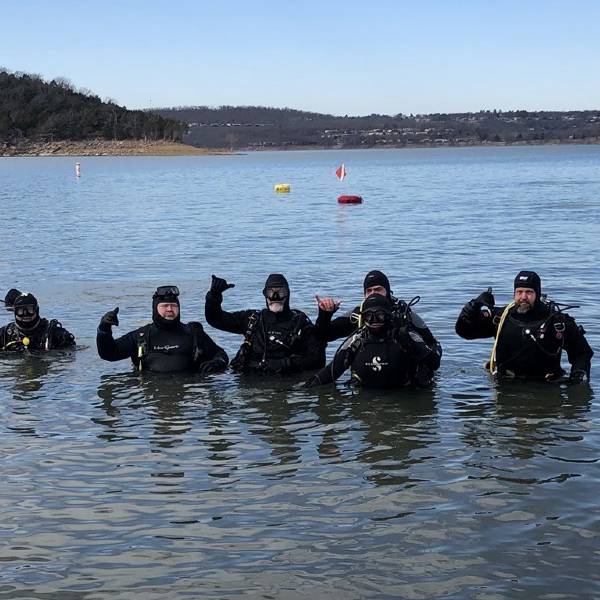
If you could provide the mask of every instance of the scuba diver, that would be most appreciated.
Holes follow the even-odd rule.
[[[388,277],[379,270],[371,270],[365,277],[363,284],[364,298],[368,298],[372,295],[379,295],[387,298],[393,304],[393,311],[401,323],[418,334],[433,351],[437,353],[440,360],[442,355],[442,348],[433,335],[421,317],[410,308],[421,299],[417,296],[408,303],[393,296]],[[361,305],[356,307],[348,313],[332,320],[333,315],[339,308],[341,302],[330,298],[320,298],[317,294],[318,316],[315,324],[318,335],[323,344],[341,338],[345,338],[362,327]]]
[[[63,327],[60,322],[54,319],[50,320],[40,317],[38,301],[31,293],[24,293],[12,288],[6,295],[4,302],[8,310],[14,312],[14,322],[8,324],[0,329],[0,350],[15,351],[46,351],[57,349],[75,348],[75,337]]]
[[[496,307],[491,288],[466,304],[461,311],[455,326],[456,334],[465,339],[495,338],[490,360],[486,365],[492,374],[502,377],[527,376],[549,381],[561,380],[565,373],[561,366],[562,349],[566,350],[571,369],[569,377],[569,383],[581,383],[589,380],[593,352],[585,337],[585,330],[563,311],[576,306],[563,306],[545,299],[541,292],[541,281],[539,275],[532,271],[520,271],[514,279],[514,300],[505,307]]]
[[[434,371],[439,368],[440,356],[436,348],[427,344],[422,336],[397,315],[394,303],[388,297],[378,294],[370,294],[362,304],[360,312],[361,326],[344,341],[337,351],[332,361],[306,382],[305,388],[334,382],[350,367],[352,383],[367,387],[394,389],[408,386],[427,387],[432,383]]]
[[[152,322],[126,334],[115,340],[112,334],[112,326],[119,326],[118,307],[103,316],[97,329],[97,347],[99,356],[104,360],[115,361],[130,358],[137,370],[164,373],[195,371],[205,374],[225,370],[229,361],[227,353],[207,335],[200,322],[180,323],[180,313],[179,290],[176,286],[159,286],[152,296]]]
[[[244,335],[244,341],[231,364],[235,371],[269,374],[288,374],[322,367],[325,363],[325,357],[311,321],[302,311],[290,308],[290,290],[286,278],[280,274],[272,274],[267,277],[263,290],[266,306],[263,310],[244,310],[233,312],[222,311],[223,292],[235,286],[224,279],[212,275],[211,289],[206,293],[205,315],[207,322],[215,328],[232,333]]]

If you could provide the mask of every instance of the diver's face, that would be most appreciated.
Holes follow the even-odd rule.
[[[383,331],[386,327],[386,325],[388,318],[388,313],[383,310],[369,310],[364,312],[363,316],[365,323],[369,330],[376,334]]]
[[[19,322],[24,323],[30,323],[34,322],[37,318],[37,308],[33,305],[20,305],[14,308],[15,318],[19,320]]]
[[[372,295],[380,295],[384,297],[387,297],[387,292],[386,288],[380,285],[374,285],[376,286],[369,287],[364,290],[364,297],[366,298]]]
[[[517,312],[522,314],[528,312],[533,308],[536,298],[536,293],[533,289],[529,288],[522,288],[520,287],[515,289],[514,296],[514,301],[516,306]]]
[[[286,301],[288,297],[288,289],[282,286],[280,287],[269,287],[264,290],[264,295],[266,299],[268,310],[275,313],[280,313],[284,310]]]
[[[158,315],[168,321],[175,320],[179,316],[180,308],[178,304],[173,302],[162,302],[157,304],[156,308]]]

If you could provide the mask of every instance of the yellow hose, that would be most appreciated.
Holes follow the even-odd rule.
[[[493,375],[496,371],[496,354],[497,346],[501,331],[506,318],[510,309],[515,306],[515,302],[513,301],[506,306],[501,316],[496,333],[495,339],[489,361],[488,368]]]

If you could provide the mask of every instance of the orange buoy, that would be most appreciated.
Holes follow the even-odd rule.
[[[338,197],[338,203],[345,204],[359,204],[363,202],[363,200],[361,196],[355,195],[342,195]]]

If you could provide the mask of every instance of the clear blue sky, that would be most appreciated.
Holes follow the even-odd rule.
[[[600,108],[600,0],[498,0],[423,0],[419,2],[334,0],[292,2],[268,0],[169,0],[97,0],[1,0],[2,31],[0,35],[0,65],[14,71],[36,72],[47,79],[62,76],[104,98],[109,97],[130,108],[191,105],[257,105],[293,108],[338,114],[461,112],[485,109],[567,110]]]

